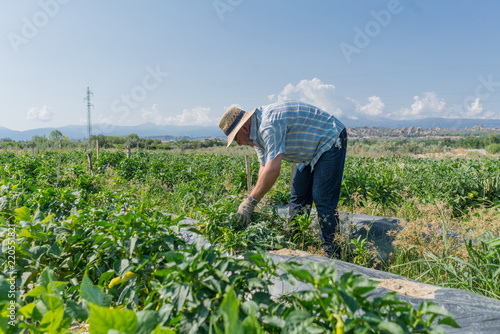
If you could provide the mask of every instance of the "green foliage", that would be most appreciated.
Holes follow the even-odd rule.
[[[353,262],[355,264],[365,266],[369,263],[372,257],[369,252],[367,239],[360,235],[356,238],[351,239],[350,244],[355,247],[352,250],[353,255],[354,253]]]
[[[310,246],[314,247],[314,246],[318,247],[318,239],[315,232],[311,227],[312,223],[314,219],[314,215],[303,214],[299,214],[294,217],[292,228],[293,241],[298,245],[301,250],[306,251]]]
[[[37,157],[0,154],[0,235],[3,242],[8,230],[14,226],[16,262],[14,270],[8,266],[8,252],[5,241],[0,253],[0,291],[7,289],[6,277],[17,273],[15,303],[19,311],[16,326],[7,327],[7,323],[0,321],[1,330],[19,333],[24,330],[34,333],[66,333],[70,327],[88,324],[91,333],[208,333],[212,332],[257,333],[292,333],[304,330],[317,333],[336,331],[373,333],[407,331],[438,331],[437,324],[455,325],[447,312],[431,304],[422,304],[418,310],[400,301],[392,294],[371,301],[369,294],[377,284],[351,274],[337,280],[332,267],[316,266],[305,268],[292,263],[277,266],[261,248],[274,249],[290,245],[284,237],[286,227],[275,211],[258,210],[255,214],[253,223],[245,230],[235,224],[234,210],[241,198],[230,178],[237,162],[228,157],[208,155],[172,155],[135,152],[131,159],[125,159],[122,153],[103,152],[96,165],[96,175],[92,176],[88,170],[84,152],[62,153],[61,181],[58,189],[54,188],[58,153],[48,153]],[[175,217],[166,212],[189,213],[205,217],[205,234],[215,245],[188,244],[179,233],[180,229],[192,227],[182,223],[184,216]],[[290,283],[311,283],[312,289],[307,292],[294,292],[279,298],[272,297],[269,288],[278,277]],[[254,250],[238,258],[226,255],[220,248],[233,251]],[[0,299],[0,313],[5,316],[9,300]]]
[[[498,143],[492,143],[492,144],[487,145],[485,149],[487,153],[492,154],[496,154],[500,153],[500,144]]]
[[[220,243],[222,249],[234,253],[259,248],[270,250],[293,246],[285,238],[284,234],[285,224],[284,219],[278,216],[277,212],[261,210],[260,212],[254,214],[254,219],[248,226],[244,227],[238,224],[238,217],[235,213],[238,204],[235,202],[229,206],[230,201],[217,202],[211,207],[203,209],[204,218],[201,223],[203,228],[203,234],[212,244]]]
[[[442,317],[438,322],[458,328],[449,312],[431,302],[423,302],[417,311],[410,304],[400,301],[394,292],[373,299],[369,298],[369,292],[376,288],[377,283],[364,278],[351,272],[343,274],[338,281],[336,270],[333,265],[325,266],[314,263],[308,264],[308,270],[296,264],[284,262],[280,265],[287,273],[286,277],[291,283],[298,282],[310,284],[314,289],[310,290],[295,292],[283,298],[292,306],[285,313],[284,317],[287,321],[284,327],[287,333],[296,331],[300,329],[314,329],[314,333],[332,333],[335,328],[336,333],[388,333],[438,332],[443,330],[439,327],[432,324],[438,317]]]
[[[430,253],[427,254],[427,258],[424,262],[430,271],[431,267],[439,275],[446,275],[449,281],[447,284],[455,287],[472,291],[488,296],[492,298],[500,299],[500,237],[495,237],[488,233],[478,241],[479,243],[476,247],[470,239],[466,245],[469,258],[469,262],[454,256],[448,256],[440,258]]]
[[[404,200],[400,195],[406,193],[406,197],[417,198],[423,203],[444,202],[451,206],[455,215],[460,216],[470,208],[476,208],[481,206],[492,207],[500,204],[500,161],[487,159],[481,160],[467,160],[463,159],[445,160],[417,159],[406,157],[386,157],[377,159],[349,157],[346,162],[341,198],[345,206],[351,206],[355,200],[352,195],[358,194],[357,205],[364,206],[368,202],[375,203],[376,207],[381,209],[381,215],[389,213],[396,207],[401,206]]]
[[[383,138],[390,138],[388,139],[373,140],[367,139],[351,139],[349,145],[354,152],[376,153],[380,155],[408,155],[443,152],[449,151],[451,149],[483,149],[494,143],[500,143],[500,134],[496,133],[490,133],[485,135],[480,133],[475,133],[464,131],[456,130],[451,132],[441,134],[444,136],[461,136],[457,139],[453,139],[448,137],[437,139],[432,138],[416,139],[409,135],[407,139],[390,139],[391,134],[387,133],[378,134]],[[402,133],[398,133],[394,136],[400,137]]]
[[[54,130],[50,132],[49,136],[49,140],[58,140],[63,138],[63,134],[58,130]]]

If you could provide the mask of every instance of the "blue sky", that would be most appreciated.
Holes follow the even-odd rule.
[[[92,91],[92,119],[97,132],[101,123],[116,125],[134,125],[144,123],[217,126],[220,117],[229,106],[237,105],[246,110],[283,99],[299,99],[323,108],[341,119],[381,118],[410,119],[429,117],[500,118],[500,19],[500,2],[491,0],[478,1],[444,0],[331,1],[309,0],[135,0],[69,0],[11,1],[1,0],[3,7],[0,13],[0,126],[16,130],[86,124],[86,104],[84,99],[88,85]]]

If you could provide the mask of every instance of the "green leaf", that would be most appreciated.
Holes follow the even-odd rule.
[[[114,276],[114,271],[112,270],[108,270],[99,277],[98,285],[102,285],[103,286],[106,281]]]
[[[129,256],[132,257],[135,249],[136,243],[138,239],[137,237],[133,237],[130,239]]]
[[[232,285],[224,298],[222,302],[219,310],[223,317],[224,321],[224,325],[225,333],[232,333],[236,334],[241,332],[242,329],[240,325],[239,316],[239,301],[236,296],[234,292],[234,288]]]
[[[401,326],[396,323],[387,321],[383,321],[378,324],[377,329],[393,334],[406,334],[404,330]]]
[[[289,270],[289,274],[293,275],[296,278],[300,281],[303,282],[311,283],[312,284],[314,283],[314,279],[312,275],[308,270],[304,269],[291,269],[293,270]]]
[[[23,207],[15,209],[16,217],[14,218],[18,221],[24,221],[31,222],[31,214],[29,209],[25,206],[23,206]]]
[[[35,304],[35,308],[33,310],[33,314],[32,312],[33,319],[38,321],[42,319],[45,314],[49,311],[47,307],[43,301],[39,301]]]
[[[176,332],[174,330],[166,328],[164,328],[159,325],[158,325],[152,333],[153,334],[176,334]]]
[[[180,333],[189,334],[197,334],[200,332],[199,329],[206,321],[210,312],[211,301],[207,298],[208,299],[204,299],[202,303],[198,305],[194,312],[184,312],[180,324]]]
[[[452,316],[452,314],[442,307],[433,303],[434,302],[423,302],[420,307],[421,311],[425,314],[431,314],[440,315],[446,317]]]
[[[241,309],[244,313],[248,315],[252,313],[254,314],[254,315],[259,313],[259,306],[255,301],[251,300],[245,300],[241,305]]]
[[[301,333],[305,332],[305,330],[309,329],[315,318],[308,312],[303,310],[295,310],[290,312],[286,318],[286,324],[282,331],[285,333]]]
[[[371,291],[376,288],[379,283],[379,282],[363,278],[358,278],[352,282],[351,287],[353,290],[353,294],[359,296]]]
[[[250,260],[254,262],[258,267],[263,267],[263,259],[261,254],[257,253],[255,253],[247,252],[246,254],[245,252],[245,257],[246,257]]]
[[[33,237],[33,234],[30,232],[28,227],[23,229],[22,229],[20,233],[18,234],[18,238],[28,238],[28,239]]]
[[[134,216],[134,214],[130,212],[126,214],[118,216],[118,217],[123,223],[128,224],[133,220]]]
[[[90,314],[88,319],[89,327],[89,334],[108,334],[109,331],[113,330],[121,333],[132,334],[136,333],[138,321],[136,314],[133,311],[124,309],[110,309],[105,307],[101,307],[91,303],[89,304],[90,310]]]
[[[492,239],[486,240],[486,244],[487,243],[489,248],[499,248],[500,246],[500,237],[496,238],[494,238]]]
[[[359,308],[359,305],[355,298],[349,294],[344,291],[339,289],[338,292],[343,300],[347,305],[352,312],[356,312]]]
[[[48,293],[44,286],[38,286],[36,287],[24,295],[27,297],[32,297],[37,298],[42,294]]]
[[[83,307],[76,302],[70,299],[68,299],[65,303],[65,315],[73,319],[77,319],[81,321],[86,320],[88,317],[88,310]]]
[[[244,320],[242,324],[243,329],[245,334],[261,334],[265,333],[259,322],[252,311]]]
[[[57,242],[57,240],[49,249],[47,252],[47,256],[48,256],[51,258],[59,258],[61,254],[61,250]]]
[[[115,271],[118,276],[123,276],[126,272],[130,271],[133,267],[128,259],[122,259],[114,262],[113,266]]]
[[[9,281],[8,281],[4,278],[6,277],[0,276],[0,301],[5,301],[9,302],[11,300],[8,297],[10,289],[10,285]]]
[[[156,276],[163,277],[168,276],[171,272],[172,274],[172,270],[168,269],[159,269],[161,270],[154,271],[152,274]]]
[[[188,294],[190,290],[190,286],[186,284],[181,284],[183,285],[178,285],[174,293],[173,302],[179,312],[181,311],[183,307]]]
[[[270,304],[271,302],[271,296],[269,293],[261,292],[257,292],[253,294],[252,299],[252,300],[258,304],[262,303],[263,304]]]
[[[51,283],[52,282],[56,281],[56,278],[54,274],[53,270],[48,267],[44,269],[44,270],[40,275],[37,281],[42,286],[48,291],[49,287]]]
[[[35,303],[31,303],[25,305],[18,310],[18,313],[25,317],[26,318],[32,318],[33,311],[35,307]]]
[[[136,333],[139,334],[150,334],[155,328],[156,323],[158,318],[158,313],[154,311],[141,311],[136,313],[137,319],[137,324]]]
[[[61,305],[54,309],[49,310],[43,317],[40,324],[40,330],[45,333],[54,334],[60,333],[60,328],[62,324],[64,313],[64,308],[61,303]]]
[[[67,286],[68,282],[52,281],[51,281],[48,287],[47,292],[53,294],[57,294],[64,291],[66,286]]]
[[[452,327],[455,328],[461,328],[457,323],[452,317],[446,317],[444,318],[439,320],[438,323],[439,324],[447,325]]]
[[[265,317],[262,317],[262,322],[266,324],[280,328],[284,328],[286,323],[286,321],[280,317],[276,316],[270,316],[272,317],[267,316],[263,316]]]
[[[439,326],[434,326],[430,329],[429,333],[436,334],[447,334],[447,333],[445,329]],[[418,326],[415,330],[417,333],[417,330],[420,330],[420,332],[423,332],[423,329],[419,329]]]
[[[61,300],[60,301],[60,296],[57,295],[43,294],[40,299],[41,299],[46,306],[48,310],[53,310],[60,307],[63,307],[63,304]]]
[[[363,314],[360,319],[365,322],[367,322],[373,326],[379,324],[382,320],[379,315],[375,314],[371,312],[366,312],[368,313]]]
[[[172,313],[173,309],[174,308],[172,304],[164,304],[160,309],[158,312],[159,316],[158,322],[160,323],[164,323],[168,321]]]
[[[100,306],[109,306],[111,302],[113,297],[107,294],[101,290],[98,286],[94,286],[91,281],[86,274],[85,274],[80,287],[80,296],[88,302]]]

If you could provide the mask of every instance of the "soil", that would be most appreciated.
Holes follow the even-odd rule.
[[[281,248],[283,249],[269,251],[269,253],[276,254],[276,255],[295,256],[307,256],[312,255],[304,251],[296,250],[291,250],[287,248]]]
[[[380,282],[379,287],[394,291],[399,294],[414,297],[425,299],[435,299],[434,292],[440,288],[433,286],[425,285],[415,282],[398,279],[372,279]]]
[[[425,299],[434,299],[434,292],[439,289],[438,287],[426,285],[415,282],[399,279],[379,279],[369,278],[380,282],[378,287],[384,288],[388,290],[394,291],[401,295],[403,295]],[[277,255],[294,256],[306,256],[311,255],[304,251],[296,250],[292,250],[285,248],[281,248],[283,249],[269,251],[269,252]]]

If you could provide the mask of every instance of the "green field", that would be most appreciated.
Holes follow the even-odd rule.
[[[332,267],[312,267],[312,273],[291,264],[276,266],[263,251],[287,247],[321,254],[318,237],[307,228],[310,220],[302,216],[303,234],[292,240],[285,219],[278,215],[275,207],[288,202],[291,166],[286,162],[278,182],[254,215],[252,223],[245,230],[236,224],[234,213],[247,192],[245,160],[236,150],[228,150],[236,154],[203,153],[170,153],[138,150],[128,160],[122,151],[101,151],[99,159],[93,160],[93,174],[89,168],[86,151],[51,152],[35,155],[0,154],[0,234],[2,242],[0,287],[3,291],[1,328],[7,332],[57,333],[85,331],[104,334],[110,329],[125,333],[296,333],[301,326],[311,328],[311,333],[384,332],[435,330],[438,318],[444,324],[454,324],[447,313],[431,303],[423,303],[419,310],[399,301],[393,293],[372,301],[366,296],[377,284],[352,274],[335,281]],[[367,158],[348,156],[340,203],[340,211],[395,217],[403,219],[404,229],[394,235],[394,252],[382,259],[362,240],[343,239],[343,260],[396,273],[428,283],[468,289],[500,300],[500,162],[495,159],[429,159],[406,157]],[[270,296],[268,287],[272,279],[279,276],[288,280],[311,283],[311,293],[294,293],[276,298]],[[204,249],[199,245],[186,245],[179,233],[184,216],[199,220],[195,230],[216,246]],[[17,308],[15,327],[8,325],[12,300]],[[258,170],[257,158],[250,156],[254,183]],[[244,256],[237,258],[225,255],[224,250]],[[15,290],[15,298],[5,298],[10,290]]]

